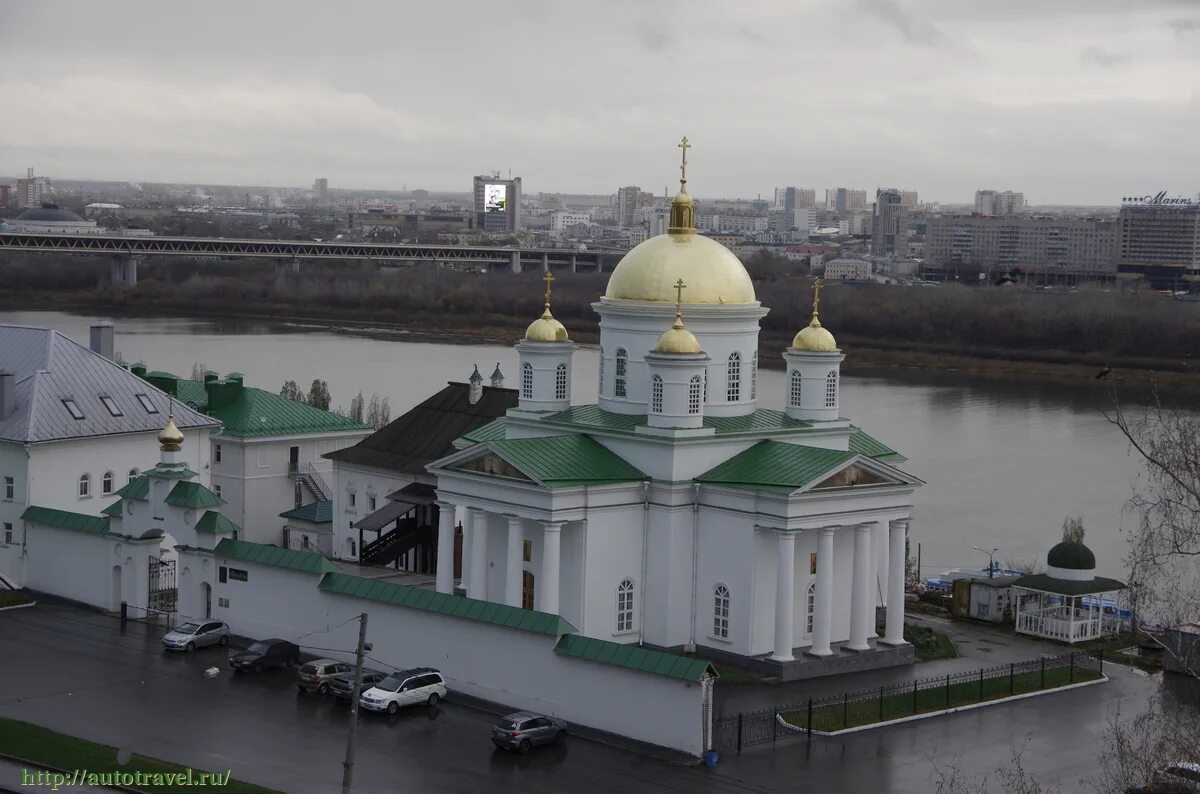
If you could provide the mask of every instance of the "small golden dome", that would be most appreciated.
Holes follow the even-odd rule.
[[[158,433],[157,439],[160,443],[160,449],[165,452],[170,451],[180,451],[184,436],[175,423],[173,419],[173,409],[169,416],[167,425]]]
[[[568,334],[564,326],[552,316],[549,305],[546,305],[542,316],[529,325],[524,338],[528,341],[541,342],[569,342]]]
[[[811,352],[834,352],[838,350],[834,335],[822,326],[817,316],[814,315],[809,325],[795,335],[792,345],[792,349]]]
[[[660,336],[653,351],[659,353],[682,354],[698,354],[703,352],[699,342],[695,335],[684,326],[681,314],[677,313],[673,325]]]

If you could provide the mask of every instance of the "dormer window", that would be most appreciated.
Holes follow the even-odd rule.
[[[62,403],[67,410],[74,419],[79,420],[85,419],[85,416],[74,399],[68,398],[62,400]]]
[[[100,401],[113,417],[120,417],[124,415],[116,404],[112,397],[107,395],[100,395]]]
[[[144,393],[137,393],[136,397],[148,414],[156,414],[160,412],[150,399],[148,395]]]

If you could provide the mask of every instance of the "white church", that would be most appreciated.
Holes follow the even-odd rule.
[[[636,245],[619,263],[595,309],[601,318],[599,393],[595,404],[570,404],[573,345],[566,328],[552,316],[548,273],[545,310],[519,342],[519,407],[458,442],[461,450],[431,464],[439,507],[438,548],[453,549],[457,516],[462,518],[462,575],[457,581],[447,553],[435,576],[437,591],[561,616],[587,638],[757,662],[789,678],[911,662],[912,650],[903,641],[905,541],[917,479],[895,467],[903,458],[843,418],[839,410],[841,354],[833,336],[818,320],[819,284],[811,321],[782,353],[787,367],[786,411],[758,408],[759,322],[766,313],[742,264],[728,249],[696,232],[694,201],[686,191],[686,138],[680,191],[671,207],[669,232]],[[883,637],[876,634],[878,607],[886,607]]]

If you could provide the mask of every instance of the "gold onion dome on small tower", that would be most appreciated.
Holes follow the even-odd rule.
[[[539,342],[565,342],[570,340],[565,327],[553,317],[550,307],[551,284],[554,278],[551,272],[547,271],[542,279],[546,282],[545,303],[543,314],[539,318],[529,325],[524,338],[528,341]]]
[[[160,450],[166,452],[175,452],[180,451],[184,436],[175,423],[173,417],[173,403],[169,413],[168,422],[158,434],[157,439],[160,443]]]
[[[682,303],[681,297],[682,291],[686,286],[680,278],[675,286],[677,292],[676,311],[675,320],[671,327],[660,335],[653,351],[657,353],[680,354],[698,354],[703,352],[699,342],[693,333],[686,328],[683,322],[681,311]]]
[[[819,306],[821,283],[818,279],[813,288],[814,297],[812,318],[809,325],[796,334],[791,347],[796,350],[811,352],[834,352],[838,350],[835,338],[829,331],[822,326],[819,320]]]

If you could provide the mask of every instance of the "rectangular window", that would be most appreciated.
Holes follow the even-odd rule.
[[[818,556],[817,553],[810,553],[810,575],[816,575],[817,573]]]
[[[368,509],[372,512],[376,510],[376,496],[368,496]]]
[[[228,568],[228,578],[232,580],[241,581],[248,581],[248,573],[245,569]]]
[[[62,399],[62,403],[72,417],[76,420],[83,420],[85,416],[74,400],[69,398]]]
[[[113,417],[121,417],[123,414],[111,396],[101,395],[100,398],[101,402]]]
[[[230,603],[228,598],[218,597],[218,607],[223,608],[229,608]]]
[[[348,496],[349,498],[349,508],[356,508],[356,492],[349,492]]]
[[[3,526],[4,532],[3,539],[4,545],[11,545],[13,541],[13,525],[6,521]]]
[[[222,445],[219,443],[215,443],[213,449],[213,457],[214,463],[222,463]]]
[[[147,394],[143,393],[137,393],[136,398],[148,414],[156,414],[160,412]]]
[[[228,570],[226,566],[220,566],[218,570],[218,581],[221,583],[227,583],[227,572]]]
[[[218,498],[222,498],[222,489],[221,485],[213,484],[213,491]]]
[[[532,558],[532,542],[529,540],[523,540],[523,551],[522,558],[524,562],[531,562]]]
[[[14,478],[10,476],[6,476],[4,479],[4,494],[3,498],[10,501],[15,498],[15,485]]]

